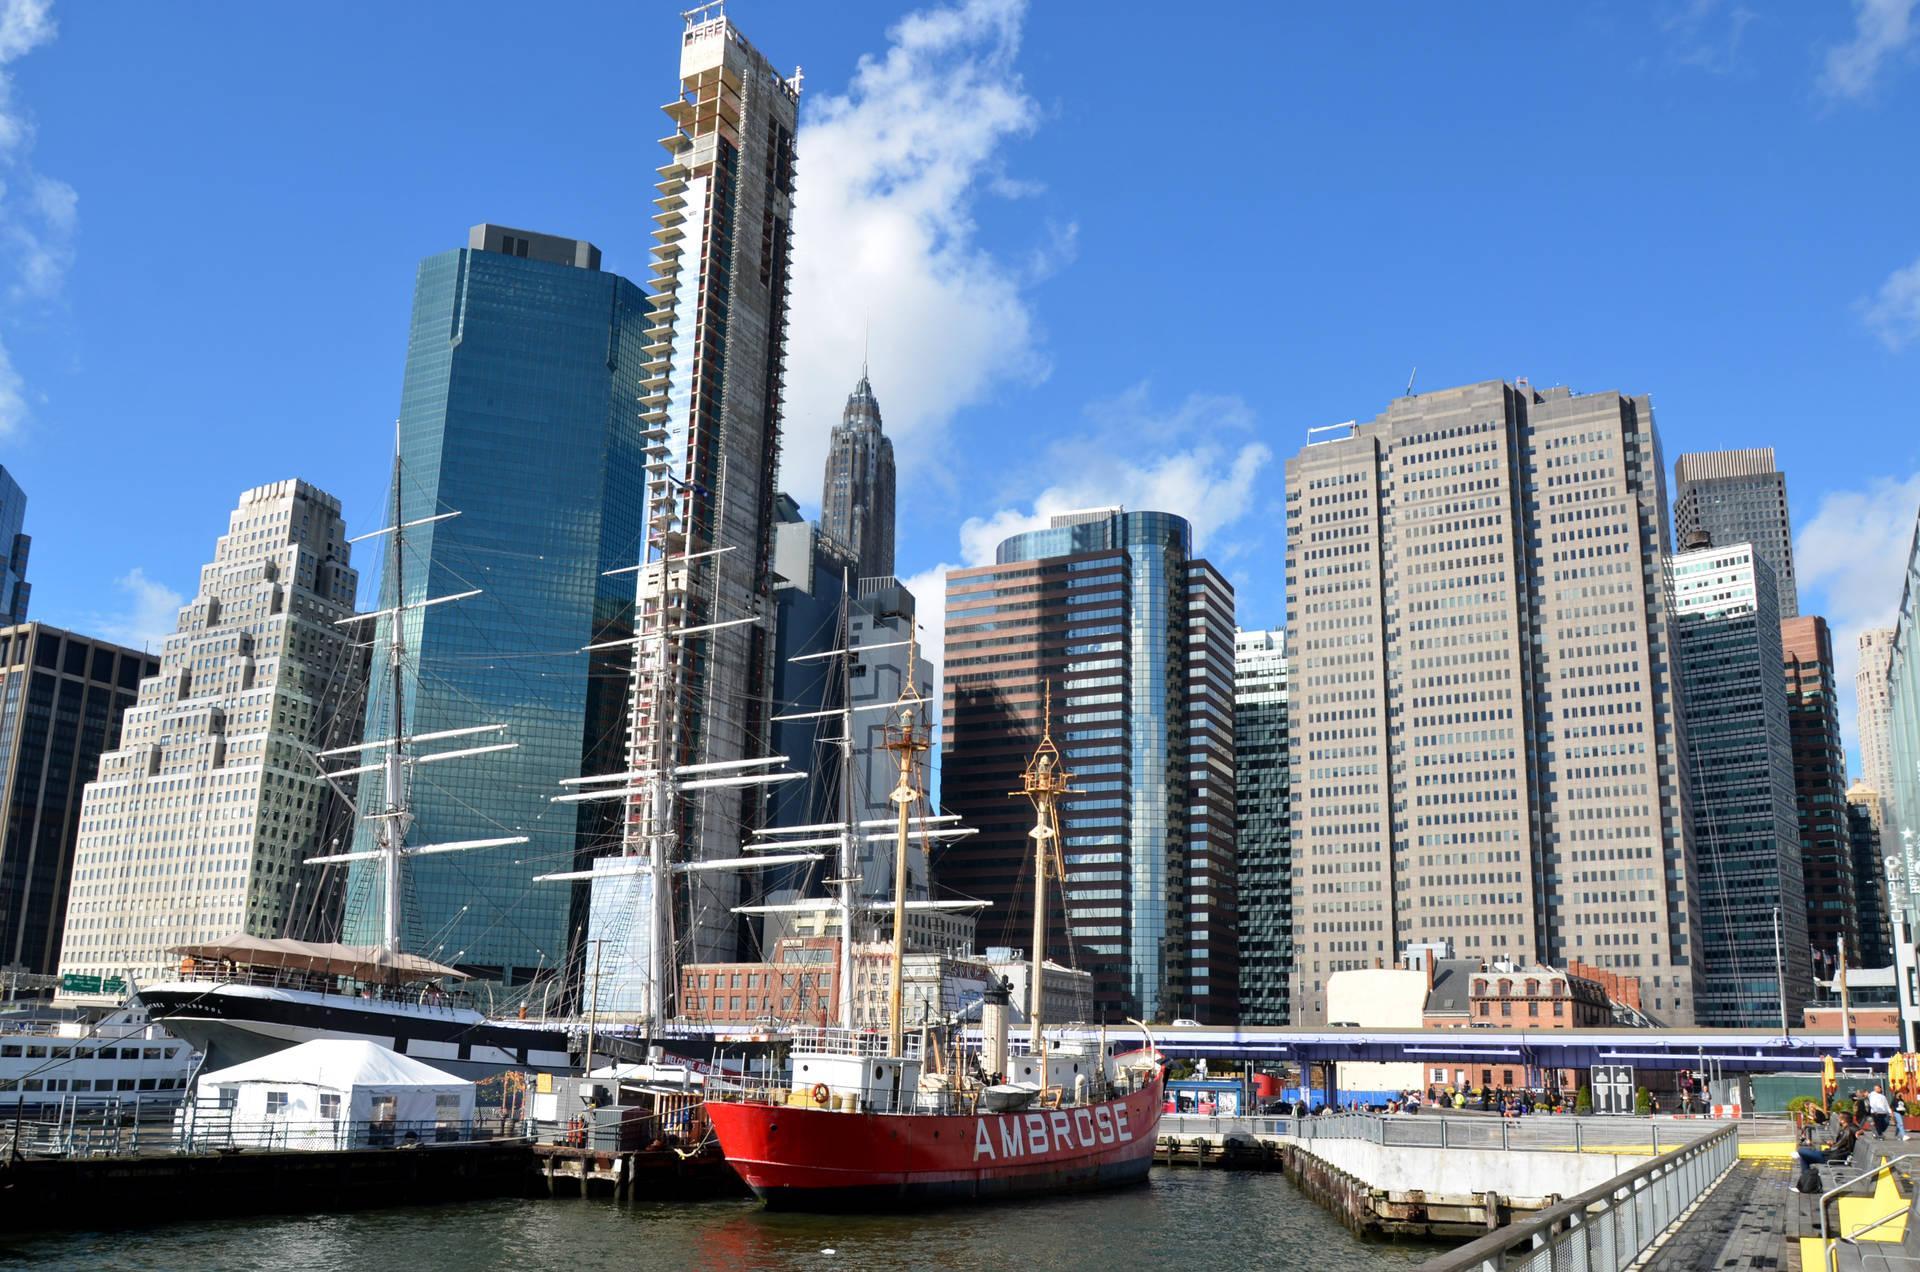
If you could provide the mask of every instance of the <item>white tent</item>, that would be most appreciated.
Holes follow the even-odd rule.
[[[192,1117],[196,1136],[210,1140],[230,1135],[232,1143],[273,1147],[329,1149],[400,1144],[412,1137],[423,1142],[460,1137],[474,1114],[475,1084],[365,1040],[318,1039],[198,1078]]]

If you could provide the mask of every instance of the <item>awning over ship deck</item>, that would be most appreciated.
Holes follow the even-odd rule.
[[[382,950],[379,946],[358,946],[236,934],[214,940],[173,947],[169,952],[193,959],[226,961],[251,966],[346,976],[365,982],[378,983],[470,978],[459,970],[419,956]]]

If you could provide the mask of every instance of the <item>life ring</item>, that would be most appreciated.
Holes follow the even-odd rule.
[[[825,1106],[829,1103],[831,1096],[830,1088],[823,1082],[814,1085],[811,1091],[812,1100],[818,1105]]]

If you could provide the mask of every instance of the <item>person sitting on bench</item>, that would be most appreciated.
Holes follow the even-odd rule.
[[[1853,1119],[1843,1117],[1838,1120],[1834,1135],[1824,1150],[1810,1143],[1797,1148],[1797,1155],[1802,1162],[1811,1165],[1844,1163],[1851,1159],[1857,1143],[1857,1133]]]

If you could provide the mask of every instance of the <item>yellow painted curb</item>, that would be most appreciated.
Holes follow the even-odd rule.
[[[1796,1155],[1796,1144],[1792,1142],[1750,1142],[1742,1141],[1739,1145],[1739,1157],[1743,1159],[1793,1159]]]

